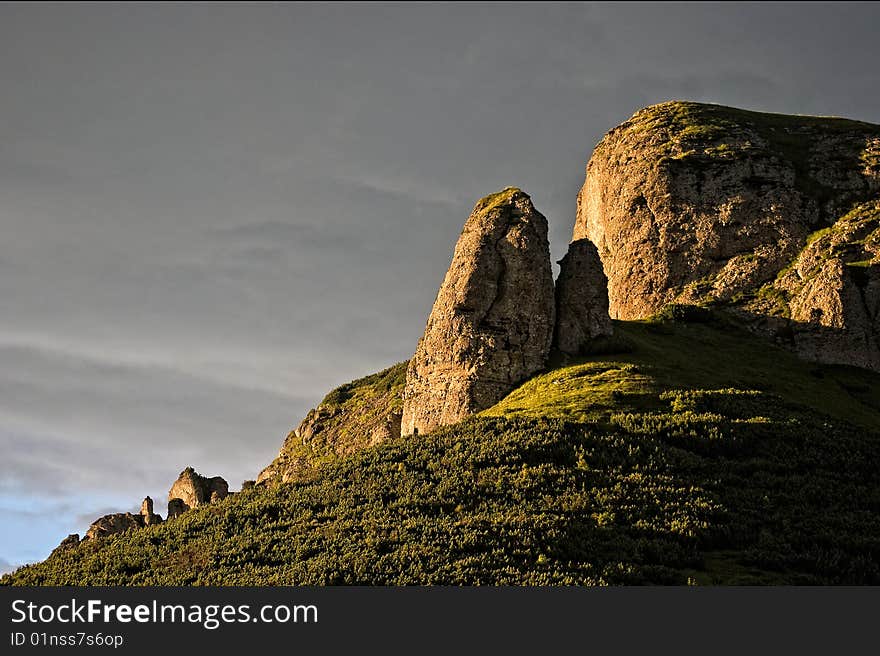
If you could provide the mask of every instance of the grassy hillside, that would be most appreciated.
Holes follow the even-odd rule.
[[[402,394],[406,377],[407,362],[402,362],[377,373],[344,384],[329,392],[317,407],[311,410],[297,429],[289,433],[277,457],[259,476],[278,482],[294,481],[312,476],[314,468],[334,459],[345,456],[391,436],[399,435],[400,414],[402,409]]]
[[[530,381],[482,415],[428,435],[394,439],[321,464],[306,481],[249,490],[166,523],[76,547],[3,578],[3,584],[381,584],[880,583],[880,376],[865,371],[804,363],[719,319],[696,315],[699,321],[616,323],[618,338],[627,352],[569,361]]]

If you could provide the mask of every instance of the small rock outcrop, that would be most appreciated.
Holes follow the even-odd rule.
[[[565,257],[559,262],[561,269],[556,282],[556,315],[555,346],[560,352],[575,355],[586,352],[593,341],[599,338],[611,336],[613,331],[610,317],[606,277],[595,245],[586,238],[571,243]]]
[[[168,512],[168,519],[178,516],[190,508],[207,503],[216,503],[230,494],[226,481],[220,477],[206,478],[201,476],[188,466],[180,475],[173,485],[169,493]],[[81,542],[100,538],[161,523],[163,518],[154,512],[154,504],[152,498],[148,496],[142,500],[139,514],[126,513],[112,513],[101,517],[93,522],[81,541],[78,534],[71,534],[57,546],[53,553],[73,548]]]
[[[200,475],[191,467],[186,467],[172,485],[168,493],[169,505],[169,516],[171,516],[170,502],[175,499],[179,499],[187,509],[193,508],[221,500],[228,496],[228,484],[222,477],[218,476],[207,478]]]
[[[161,516],[153,512],[153,500],[148,495],[142,502],[140,514],[143,519],[144,525],[149,525],[163,522]]]
[[[80,542],[79,534],[74,533],[69,535],[51,552],[50,556],[60,552],[65,551],[72,548],[77,546]]]
[[[153,512],[153,500],[148,496],[142,501],[140,513],[136,515],[131,513],[115,513],[106,515],[93,522],[82,540],[91,540],[163,522],[162,517]],[[69,546],[74,546],[79,542],[78,536],[70,535],[59,548],[69,541]],[[74,542],[73,537],[78,537]]]
[[[115,513],[106,515],[93,522],[87,531],[83,540],[91,540],[144,527],[143,519],[140,515],[136,515],[128,513]]]
[[[425,433],[439,426],[454,423],[499,401],[517,385],[545,367],[552,341],[555,309],[553,281],[550,263],[547,220],[534,207],[528,195],[516,188],[508,188],[479,201],[465,224],[456,246],[451,265],[439,290],[424,333],[409,364],[403,401],[402,434]]]
[[[184,513],[188,508],[180,498],[172,498],[168,500],[167,512],[167,516],[169,520]]]

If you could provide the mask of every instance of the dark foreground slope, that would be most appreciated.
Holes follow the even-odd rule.
[[[248,490],[160,525],[80,545],[1,579],[4,584],[417,584],[880,583],[880,376],[858,369],[807,364],[714,318],[707,322],[619,323],[614,327],[630,352],[586,357],[531,380],[485,414],[428,435],[395,439],[321,464],[300,482]]]

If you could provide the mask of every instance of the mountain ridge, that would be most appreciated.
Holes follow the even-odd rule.
[[[570,249],[555,285],[550,277],[546,221],[520,188],[507,188],[475,203],[413,359],[336,388],[287,437],[277,458],[237,494],[212,496],[168,521],[146,521],[80,544],[68,538],[47,560],[1,578],[1,584],[363,584],[880,583],[880,252],[880,126],[837,118],[786,116],[682,101],[649,106],[607,133],[592,155],[578,201]]]

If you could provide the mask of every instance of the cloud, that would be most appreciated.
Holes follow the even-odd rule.
[[[427,184],[417,178],[408,178],[404,176],[381,174],[374,172],[360,172],[355,174],[334,176],[336,180],[345,185],[350,185],[356,190],[363,190],[391,196],[409,203],[415,202],[421,204],[457,207],[462,204],[461,194],[436,184]]]
[[[332,226],[322,228],[313,224],[275,221],[270,220],[236,225],[229,227],[208,228],[208,236],[217,238],[221,243],[234,245],[239,249],[238,254],[249,261],[260,261],[262,257],[252,257],[263,252],[271,253],[271,259],[277,259],[285,248],[297,251],[311,249],[339,249],[343,250],[356,249],[360,243],[356,237]]]
[[[0,372],[0,443],[7,458],[0,477],[0,490],[33,489],[43,495],[61,496],[73,490],[131,489],[134,496],[138,487],[166,486],[187,463],[221,472],[232,481],[253,477],[271,458],[290,426],[306,411],[311,400],[248,383],[252,374],[245,367],[237,378],[235,367],[227,367],[228,378],[209,372],[207,364],[194,374],[179,367],[160,366],[134,357],[121,361],[32,348],[0,346],[0,357],[6,365]]]

